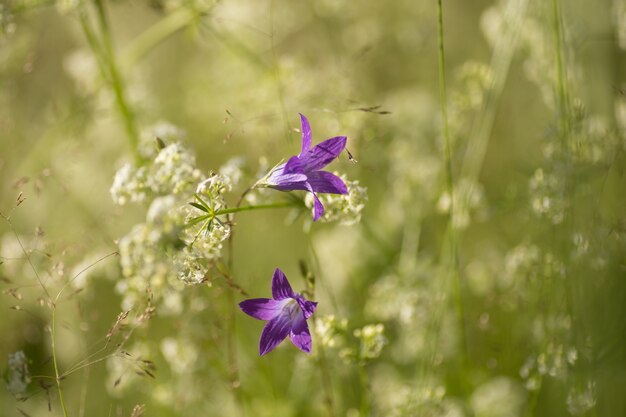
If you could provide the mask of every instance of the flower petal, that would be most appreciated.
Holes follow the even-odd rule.
[[[327,171],[314,171],[307,174],[309,184],[310,184],[315,192],[339,194],[347,194],[348,190],[346,185],[341,178]]]
[[[281,300],[287,298],[295,298],[295,295],[283,271],[276,267],[272,280],[272,295],[275,300]]]
[[[259,320],[271,320],[281,312],[283,305],[281,302],[271,299],[263,298],[259,298],[255,299],[249,299],[239,303],[240,309],[245,313]]]
[[[293,326],[293,322],[288,313],[284,313],[278,315],[269,321],[264,328],[261,335],[259,348],[259,352],[261,356],[265,355],[275,348],[280,342],[282,342],[290,332]]]
[[[324,207],[323,205],[314,191],[311,185],[308,182],[304,185],[306,185],[308,191],[311,192],[314,198],[314,221],[320,220],[318,219],[321,218],[324,213]]]
[[[304,184],[307,178],[302,169],[301,164],[298,158],[294,155],[287,163],[276,166],[270,173],[265,181],[264,185],[283,191],[300,190],[305,190],[307,189]]]
[[[302,351],[306,353],[311,353],[312,343],[310,332],[306,321],[304,317],[300,317],[293,327],[290,332],[290,338],[293,344],[297,347]]]
[[[326,166],[333,160],[338,157],[345,147],[347,140],[346,136],[341,136],[328,139],[320,143],[301,156],[300,159],[302,163],[302,166],[305,172],[316,171]]]
[[[307,119],[304,115],[300,113],[301,122],[302,142],[302,146],[300,156],[302,156],[309,150],[311,146],[312,136],[310,125]]]
[[[285,165],[283,170],[284,174],[302,174],[304,173],[301,162],[298,156],[292,156],[287,162]]]
[[[305,319],[307,319],[312,316],[312,315],[316,310],[317,304],[319,303],[315,302],[306,300],[305,298],[301,296],[297,296],[296,299],[303,313]]]

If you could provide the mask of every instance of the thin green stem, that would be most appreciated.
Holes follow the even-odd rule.
[[[361,395],[362,393],[361,402],[361,407],[359,415],[365,417],[369,416],[371,413],[370,388],[369,387],[369,379],[365,365],[363,364],[358,366],[359,372],[359,378],[361,386]]]
[[[318,348],[319,355],[316,361],[320,371],[322,387],[324,394],[324,401],[327,411],[329,417],[335,417],[332,381],[328,367],[324,346],[321,343]],[[303,264],[303,269],[307,284],[307,291],[312,299],[315,299],[316,281],[315,275],[311,272],[306,270],[306,266]],[[313,324],[313,328],[316,328],[316,324],[317,320],[316,316],[312,316]]]
[[[560,9],[558,0],[552,0],[553,24],[553,28],[555,44],[555,57],[557,69],[557,90],[559,103],[561,138],[565,149],[567,137],[569,136],[569,101],[566,86],[566,75],[563,60],[563,33]]]
[[[64,417],[67,417],[67,410],[64,401],[63,393],[61,385],[60,375],[58,369],[57,357],[56,346],[56,305],[54,305],[52,309],[51,337],[52,341],[51,346],[52,350],[53,362],[55,374],[55,378],[60,402]]]
[[[298,204],[294,202],[278,202],[280,203],[275,203],[255,205],[244,206],[225,209],[217,210],[215,213],[216,216],[221,215],[235,213],[239,212],[257,210],[277,208],[294,207]]]
[[[184,28],[200,16],[210,11],[216,4],[202,5],[199,10],[194,10],[184,7],[178,9],[157,22],[151,26],[133,40],[125,49],[120,56],[120,62],[123,68],[132,68],[143,57],[166,39]]]
[[[134,116],[125,96],[124,85],[121,75],[120,75],[113,50],[109,27],[103,2],[100,0],[94,0],[94,3],[98,18],[100,29],[100,40],[92,26],[86,9],[83,5],[78,13],[81,25],[91,49],[96,58],[102,75],[105,80],[110,80],[115,97],[118,109],[123,119],[129,142],[133,153],[138,161],[141,159],[138,150],[138,134],[135,125]]]
[[[128,104],[125,96],[123,80],[119,72],[114,51],[113,50],[112,41],[105,9],[102,0],[94,0],[101,29],[101,33],[105,49],[112,84],[116,99],[117,104],[124,121],[131,147],[135,155],[139,160],[138,147],[138,134],[135,125],[134,116]]]
[[[218,216],[231,214],[239,212],[277,208],[294,207],[298,206],[298,202],[278,202],[280,203],[275,203],[255,205],[236,207],[218,210],[204,215],[201,215],[192,219],[185,224],[185,227],[190,227],[194,225],[210,219],[213,219]]]
[[[449,266],[452,277],[460,338],[461,355],[463,368],[468,364],[463,302],[462,298],[457,245],[454,213],[455,209],[454,204],[454,185],[452,167],[451,147],[447,110],[444,43],[443,26],[443,13],[442,0],[438,0],[437,7],[438,16],[439,64],[439,86],[444,144],[444,161],[446,177],[446,187],[450,199],[448,215],[448,225],[449,229],[448,240],[450,255],[450,262]]]

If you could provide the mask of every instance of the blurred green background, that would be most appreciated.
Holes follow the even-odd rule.
[[[626,416],[626,319],[626,155],[626,1],[561,1],[513,0],[444,2],[445,71],[455,193],[452,199],[446,188],[440,106],[436,1],[153,0],[149,1],[2,0],[0,7],[0,258],[1,362],[9,385],[8,354],[24,350],[32,377],[23,397],[0,390],[0,416],[63,415],[58,400],[50,341],[51,310],[36,275],[54,294],[85,267],[87,271],[69,285],[56,309],[58,362],[61,371],[71,370],[85,358],[96,362],[69,374],[62,382],[69,416],[131,416],[136,405],[145,403],[145,415],[364,416]],[[301,217],[292,222],[286,209],[238,214],[231,277],[253,297],[268,297],[273,268],[282,267],[297,292],[306,289],[299,262],[305,262],[316,278],[317,321],[336,333],[332,342],[315,333],[311,358],[285,343],[266,357],[258,358],[257,345],[262,325],[237,311],[235,317],[239,388],[230,386],[228,285],[216,275],[208,284],[164,289],[184,305],[174,313],[157,310],[148,323],[126,326],[107,344],[105,336],[122,310],[123,278],[117,255],[92,263],[118,250],[117,241],[146,218],[147,204],[114,205],[109,191],[118,167],[135,160],[132,149],[138,138],[154,139],[154,124],[166,121],[182,130],[204,176],[237,155],[243,158],[244,183],[226,197],[229,205],[269,167],[300,149],[299,112],[310,118],[314,142],[344,134],[356,164],[343,155],[330,167],[367,187],[369,199],[358,225],[313,224]],[[382,323],[385,342],[356,336],[353,330]],[[450,265],[450,233],[458,244],[458,266]],[[131,359],[116,365],[122,340]],[[141,359],[155,363],[154,378],[146,374]],[[453,229],[447,226],[451,199],[455,208]],[[146,305],[134,306],[130,314],[136,319]]]

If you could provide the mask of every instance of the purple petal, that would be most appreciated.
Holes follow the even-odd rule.
[[[296,156],[294,156],[285,164],[279,165],[273,169],[266,180],[267,186],[283,191],[300,190],[306,190],[304,182],[308,179],[299,166],[300,162]],[[298,168],[301,169],[298,171],[292,171]]]
[[[261,298],[249,299],[239,303],[240,309],[245,313],[259,320],[270,320],[280,313],[284,304],[273,299]]]
[[[316,171],[326,166],[333,160],[338,157],[345,147],[347,139],[345,136],[341,136],[328,139],[317,145],[300,157],[304,171],[307,172]]]
[[[264,328],[261,335],[259,349],[260,355],[262,356],[268,353],[276,347],[281,342],[283,341],[290,332],[293,326],[293,322],[288,313],[280,314],[269,321]]]
[[[302,174],[304,173],[300,159],[296,156],[292,156],[287,162],[284,167],[283,172],[285,174]]]
[[[301,316],[295,324],[291,330],[290,334],[290,338],[293,344],[297,347],[302,351],[306,353],[311,353],[312,342],[311,337],[307,323],[305,319]]]
[[[306,300],[305,298],[301,296],[297,296],[296,299],[303,313],[305,319],[306,319],[310,318],[315,311],[318,303],[316,302]]]
[[[313,194],[314,200],[314,221],[316,221],[320,218],[321,218],[324,213],[324,207],[314,191],[313,190],[312,186],[308,183],[306,183],[307,190]]]
[[[307,174],[309,184],[310,184],[315,192],[339,194],[347,194],[348,192],[347,187],[341,178],[327,171],[314,171]]]
[[[300,156],[302,156],[309,150],[311,146],[312,136],[310,125],[307,119],[304,115],[300,113],[301,122],[302,142],[302,146]]]
[[[276,268],[272,280],[272,295],[275,300],[281,300],[287,298],[295,298],[295,295],[284,273],[278,268]]]

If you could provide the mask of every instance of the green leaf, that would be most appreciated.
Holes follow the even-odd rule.
[[[200,204],[194,202],[190,202],[189,204],[194,207],[202,211],[207,213],[209,212],[207,208],[204,206]]]

